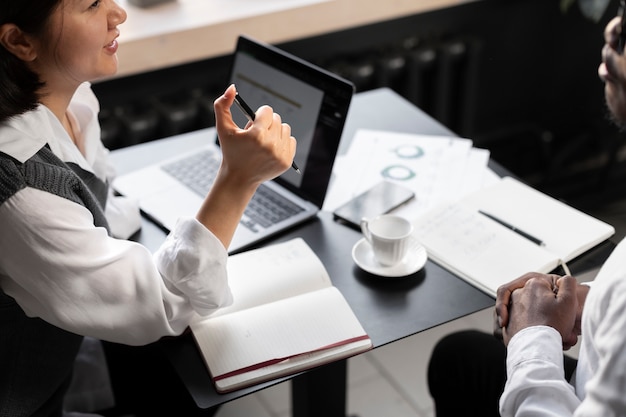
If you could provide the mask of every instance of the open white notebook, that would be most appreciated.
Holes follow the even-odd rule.
[[[536,190],[511,177],[504,177],[495,184],[471,194],[457,202],[441,205],[415,220],[415,235],[426,248],[430,259],[438,263],[494,297],[499,286],[531,271],[547,273],[587,251],[612,236],[616,232],[612,226]],[[540,244],[485,215],[480,210],[539,240]]]
[[[191,324],[192,332],[218,392],[226,392],[297,372],[325,363],[349,357],[372,348],[371,340],[341,293],[333,285],[322,263],[301,237],[289,241],[230,256],[228,265],[229,281],[235,300],[233,304]]]

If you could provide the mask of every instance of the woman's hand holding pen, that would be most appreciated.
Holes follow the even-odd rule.
[[[230,85],[222,96],[216,99],[214,103],[216,119],[216,126],[222,153],[222,162],[214,183],[196,217],[203,224],[219,238],[227,249],[229,245],[236,228],[250,199],[260,184],[281,174],[291,166],[296,151],[296,140],[291,134],[290,126],[282,122],[281,117],[268,106],[263,106],[257,110],[254,122],[249,122],[243,130],[233,121],[230,108],[233,104],[236,92],[234,85]]]
[[[254,121],[248,123],[244,129],[240,129],[232,119],[231,109],[235,95],[235,87],[231,85],[226,91],[224,95],[215,101],[216,125],[223,155],[223,169],[229,175],[234,174],[240,176],[245,181],[250,181],[257,185],[281,174],[291,166],[296,148],[296,140],[291,134],[291,128],[287,123],[282,123],[281,116],[273,111],[269,106],[262,106],[257,110]]]

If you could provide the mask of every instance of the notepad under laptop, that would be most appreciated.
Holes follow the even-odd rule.
[[[246,102],[255,110],[262,105],[268,104],[291,126],[293,135],[297,140],[297,152],[294,160],[302,174],[290,169],[278,178],[261,185],[248,207],[236,231],[229,249],[230,254],[239,251],[269,236],[313,217],[321,209],[329,183],[336,154],[350,103],[355,91],[354,85],[348,81],[273,46],[240,35],[233,58],[230,79]],[[221,158],[221,153],[217,142],[119,177],[113,183],[114,189],[121,194],[137,198],[143,213],[167,230],[171,230],[180,216],[194,216],[210,187]],[[233,119],[243,128],[247,121],[237,107],[232,107]]]

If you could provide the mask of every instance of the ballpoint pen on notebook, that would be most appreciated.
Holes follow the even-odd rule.
[[[241,97],[238,92],[237,94],[236,92],[235,101],[236,104],[244,114],[250,121],[254,121],[255,117],[255,113],[254,112]],[[293,163],[292,161],[292,167],[296,172],[300,174],[301,172],[299,168],[294,161]]]
[[[544,243],[539,239],[535,237],[504,221],[492,215],[481,210],[479,210],[479,213],[506,227],[540,246],[544,246]]]

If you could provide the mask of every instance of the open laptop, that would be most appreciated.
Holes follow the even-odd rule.
[[[294,161],[302,173],[290,169],[279,177],[261,185],[248,207],[236,231],[228,253],[238,252],[266,238],[315,216],[322,206],[330,180],[334,161],[350,104],[355,91],[353,83],[275,47],[240,35],[232,60],[230,82],[235,84],[239,93],[253,110],[265,104],[270,105],[292,129],[292,134],[297,140],[297,151]],[[213,177],[221,159],[221,153],[217,141],[206,146],[118,177],[112,185],[119,194],[137,198],[144,214],[166,230],[171,230],[179,217],[195,215],[212,183]],[[231,109],[235,122],[242,128],[248,121],[241,111],[235,106]],[[199,175],[202,181],[192,178]]]

